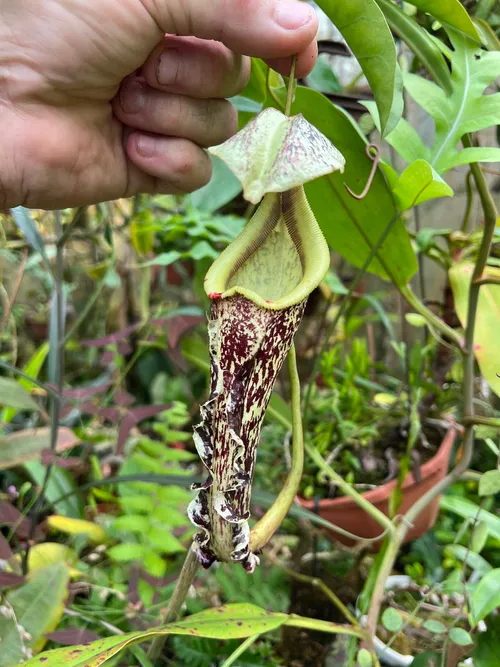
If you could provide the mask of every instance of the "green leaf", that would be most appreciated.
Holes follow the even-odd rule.
[[[443,496],[440,501],[440,505],[442,509],[453,512],[466,519],[482,521],[487,525],[490,535],[500,541],[500,518],[484,509],[479,510],[478,505],[467,499],[456,496]]]
[[[468,632],[462,628],[455,627],[450,630],[449,636],[451,641],[456,644],[462,646],[467,646],[473,644],[474,642],[472,638]]]
[[[500,382],[498,362],[498,332],[500,328],[500,285],[488,284],[482,286],[479,294],[474,341],[474,353],[483,376],[495,393],[500,397]],[[453,265],[449,271],[450,282],[453,292],[456,312],[461,323],[465,328],[468,309],[469,288],[474,268],[473,262],[460,262]],[[489,268],[488,272],[494,273],[494,268]]]
[[[485,619],[488,615],[500,606],[500,568],[496,568],[481,578],[479,582],[472,592],[469,599],[470,609],[469,614],[471,626],[475,627],[480,621]]]
[[[141,534],[144,532],[145,526],[145,519],[144,515],[137,515],[129,514],[131,515],[126,515],[116,518],[113,522],[113,527],[117,530],[122,531],[126,531],[135,532]],[[148,498],[144,498],[144,500],[149,500]]]
[[[12,591],[6,596],[6,600],[15,612],[17,624],[23,627],[25,631],[31,635],[32,639],[24,642],[24,645],[38,651],[45,642],[42,635],[55,629],[63,613],[63,603],[67,593],[67,587],[69,579],[69,571],[65,564],[58,563],[35,571],[29,577],[29,581],[24,585]],[[19,631],[15,624],[6,629],[6,634],[1,635],[0,667],[9,667],[22,661],[22,653],[19,653]]]
[[[42,656],[47,659],[43,662],[43,667],[98,667],[124,649],[136,643],[149,640],[162,635],[185,635],[223,640],[243,638],[253,635],[271,631],[283,625],[289,617],[285,614],[268,612],[250,604],[240,603],[207,610],[166,626],[162,629],[142,631],[103,639],[84,646],[68,647],[47,652]],[[34,658],[25,663],[25,667],[40,667],[39,658]]]
[[[40,407],[38,404],[18,381],[8,378],[0,377],[0,405],[10,407],[19,411],[26,410],[40,412]]]
[[[358,652],[357,657],[357,664],[361,667],[372,667],[373,663],[372,657],[369,651],[363,648]]]
[[[500,470],[491,470],[483,473],[479,482],[479,488],[478,490],[479,496],[487,496],[494,495],[500,492]]]
[[[449,96],[437,85],[417,75],[407,73],[404,79],[406,88],[417,104],[430,114],[435,121],[436,131],[435,140],[429,154],[427,149],[419,157],[426,159],[435,170],[440,174],[459,164],[482,160],[500,160],[500,151],[485,153],[483,158],[475,149],[467,149],[457,154],[457,145],[466,133],[475,132],[500,123],[500,93],[484,96],[484,91],[500,74],[500,52],[485,52],[474,41],[452,29],[448,29],[449,35],[454,48],[451,54],[452,76],[452,92]],[[392,143],[390,135],[387,142]]]
[[[46,262],[48,260],[43,239],[34,220],[33,219],[29,210],[24,207],[20,206],[10,210],[12,216],[16,225],[24,235],[26,239],[35,251],[39,252]]]
[[[107,552],[110,558],[118,562],[123,562],[125,563],[142,559],[144,555],[144,546],[140,544],[128,543],[123,543],[112,547]],[[143,523],[144,525],[144,518]]]
[[[446,62],[441,52],[427,31],[397,5],[390,0],[376,0],[384,14],[392,30],[406,43],[434,80],[449,94],[452,90],[450,73]]]
[[[325,54],[320,54],[313,70],[307,77],[307,82],[310,87],[320,92],[327,94],[333,94],[341,92],[342,88]]]
[[[457,544],[453,545],[447,545],[444,550],[445,554],[453,557],[467,564],[473,570],[477,572],[481,575],[485,575],[493,569],[491,565],[481,556],[465,546]]]
[[[488,621],[486,632],[479,632],[476,636],[477,645],[472,654],[475,667],[498,667],[498,658],[500,654],[500,616],[495,617],[491,617]]]
[[[458,30],[478,41],[480,41],[479,35],[474,25],[472,20],[463,6],[460,0],[406,0],[411,4],[417,7],[422,11],[430,14],[440,22]]]
[[[162,553],[171,554],[183,552],[186,550],[179,540],[171,533],[169,527],[167,526],[158,527],[154,526],[149,531],[146,536],[147,541],[155,548],[160,550]]]
[[[23,368],[23,372],[27,375],[36,379],[38,378],[49,351],[49,347],[48,343],[44,343],[36,351]],[[16,414],[16,408],[5,408],[2,413],[1,420],[4,423],[10,423]],[[29,391],[37,385],[23,377],[19,377],[17,381],[25,390]]]
[[[374,0],[349,0],[349,2],[338,2],[338,0],[317,0],[317,3],[339,30],[358,61],[369,83],[379,110],[383,135],[387,134],[394,128],[401,117],[403,106],[401,79],[393,37],[382,12]]]
[[[419,159],[409,165],[401,175],[396,185],[393,189],[393,195],[400,210],[403,211],[429,200],[441,197],[452,197],[454,193],[452,189],[425,160]]]
[[[384,626],[389,632],[396,633],[400,632],[404,625],[403,619],[396,609],[389,607],[384,612],[381,619]]]
[[[470,550],[474,553],[478,555],[483,550],[489,535],[488,525],[480,520],[474,527],[472,532],[470,544]]]
[[[209,183],[203,187],[190,195],[191,203],[197,208],[212,213],[223,207],[238,195],[241,191],[241,184],[224,162],[214,156],[211,156],[213,169],[211,179]]]
[[[306,184],[305,191],[316,218],[331,248],[341,255],[357,268],[363,265],[396,213],[394,202],[381,170],[377,171],[367,196],[361,200],[354,200],[345,189],[344,182],[355,192],[361,192],[369,177],[373,163],[366,156],[366,141],[350,117],[322,95],[310,89],[298,87],[293,112],[302,114],[337,146],[346,159],[344,176],[337,172]],[[389,280],[386,267],[397,285],[405,285],[417,271],[417,263],[410,239],[402,221],[398,219],[378,253],[383,264],[375,258],[367,270]]]
[[[188,253],[189,257],[196,261],[199,261],[206,258],[213,259],[217,258],[218,254],[210,244],[207,241],[203,240],[195,244]]]
[[[180,259],[181,255],[178,251],[173,250],[165,253],[162,253],[151,260],[146,262],[139,265],[139,267],[158,266],[168,266],[172,264],[176,261]]]
[[[444,634],[447,630],[446,626],[441,622],[433,619],[429,619],[423,623],[423,627],[432,633],[437,634]]]

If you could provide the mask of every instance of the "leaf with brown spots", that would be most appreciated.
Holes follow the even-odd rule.
[[[33,667],[43,665],[43,667],[98,667],[123,650],[136,643],[149,641],[160,635],[188,635],[222,640],[242,638],[271,631],[279,627],[287,621],[288,615],[280,613],[270,613],[252,604],[240,603],[207,610],[191,616],[178,622],[170,624],[161,629],[133,633],[101,639],[87,646],[69,647],[49,651],[24,663],[25,667]]]

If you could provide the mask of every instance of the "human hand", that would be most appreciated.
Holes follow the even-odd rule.
[[[306,75],[315,63],[317,24],[313,9],[299,0],[2,0],[0,23],[0,209],[23,205],[33,208],[64,208],[144,193],[179,193],[193,191],[209,181],[212,165],[203,148],[224,141],[236,131],[236,110],[223,98],[239,94],[249,78],[249,60],[241,54],[259,56],[285,75],[289,71],[291,55],[298,53],[297,75]]]

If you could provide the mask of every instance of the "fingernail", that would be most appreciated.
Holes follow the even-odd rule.
[[[135,81],[126,83],[120,92],[120,101],[123,111],[129,114],[133,114],[138,112],[144,108],[146,100],[144,86],[141,82]]]
[[[276,16],[276,22],[283,28],[289,30],[296,30],[311,21],[314,16],[315,12],[313,8],[304,2],[292,1],[293,2],[286,0],[280,3]]]
[[[137,152],[142,156],[148,158],[156,156],[158,152],[157,147],[157,142],[156,138],[148,135],[139,135],[136,140],[136,144]]]
[[[157,80],[160,85],[170,85],[176,83],[178,77],[180,60],[180,55],[178,49],[168,49],[162,53],[158,60],[157,71]]]

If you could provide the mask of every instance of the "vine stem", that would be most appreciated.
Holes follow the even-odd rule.
[[[463,401],[465,427],[463,439],[463,453],[460,460],[448,475],[425,494],[410,508],[397,528],[388,546],[375,583],[367,622],[367,626],[371,639],[375,635],[387,578],[391,573],[399,550],[406,536],[408,528],[423,510],[466,472],[473,456],[474,442],[474,338],[481,281],[489,255],[498,217],[498,213],[482,171],[477,163],[472,163],[471,169],[484,213],[484,229],[482,239],[469,288],[468,310],[465,331],[463,351],[464,390]],[[470,136],[465,135],[462,140],[465,147],[471,147]]]
[[[290,76],[288,84],[287,95],[286,103],[284,112],[286,116],[291,116],[291,109],[293,102],[294,95],[295,89],[295,75],[297,59],[296,54],[292,58]]]
[[[195,549],[193,542],[188,552],[178,579],[177,580],[175,589],[169,601],[166,613],[161,620],[162,625],[175,621],[188,594],[190,588],[194,580],[199,564]],[[160,658],[167,640],[168,635],[161,635],[154,639],[148,652],[148,656],[152,662],[156,661]]]

